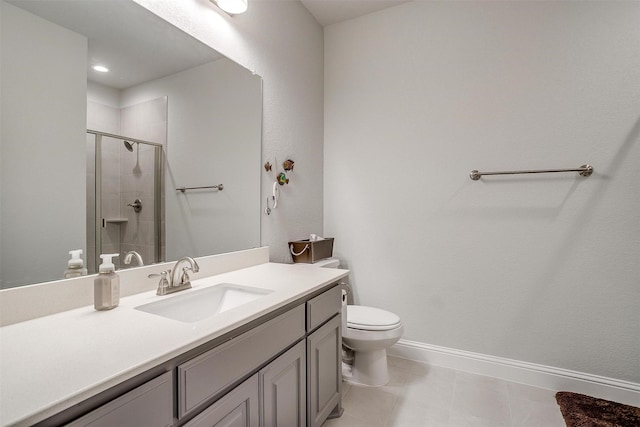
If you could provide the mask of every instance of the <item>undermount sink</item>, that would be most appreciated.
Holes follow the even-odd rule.
[[[262,297],[274,291],[227,283],[223,283],[200,290],[197,290],[151,303],[134,307],[138,310],[176,320],[188,323],[196,322],[214,316]]]

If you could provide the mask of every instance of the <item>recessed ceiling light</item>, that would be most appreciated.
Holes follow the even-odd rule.
[[[224,11],[230,14],[239,14],[243,13],[247,10],[248,6],[248,0],[212,0]]]
[[[93,65],[92,68],[93,69],[96,71],[104,73],[111,71],[106,67],[102,65]]]

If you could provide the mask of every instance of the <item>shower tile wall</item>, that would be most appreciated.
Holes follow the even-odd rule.
[[[119,253],[120,257],[113,260],[117,268],[127,267],[123,264],[124,255],[127,251],[134,250],[141,254],[145,264],[155,261],[154,244],[154,176],[155,156],[153,147],[140,144],[133,144],[133,152],[129,152],[123,145],[123,141],[110,138],[103,138],[102,151],[103,155],[102,164],[102,202],[103,218],[126,218],[126,222],[108,223],[102,237],[102,253]],[[166,141],[167,117],[167,99],[165,97],[124,108],[112,107],[88,101],[88,128],[101,131],[159,143],[164,145]],[[92,184],[87,187],[88,213],[88,265],[92,265],[95,254],[94,210],[95,205]],[[92,154],[93,142],[88,144],[88,166],[88,184],[96,181]],[[136,199],[142,200],[143,209],[138,214],[128,205]]]

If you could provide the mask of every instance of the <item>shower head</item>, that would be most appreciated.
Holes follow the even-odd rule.
[[[137,144],[137,142],[133,142],[133,143],[126,140],[123,141],[125,147],[129,152],[133,152],[133,144]]]

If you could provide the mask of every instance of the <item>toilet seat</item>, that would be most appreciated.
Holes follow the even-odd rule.
[[[347,327],[353,329],[373,331],[385,331],[395,329],[402,325],[399,317],[393,313],[378,308],[356,305],[347,305]]]

